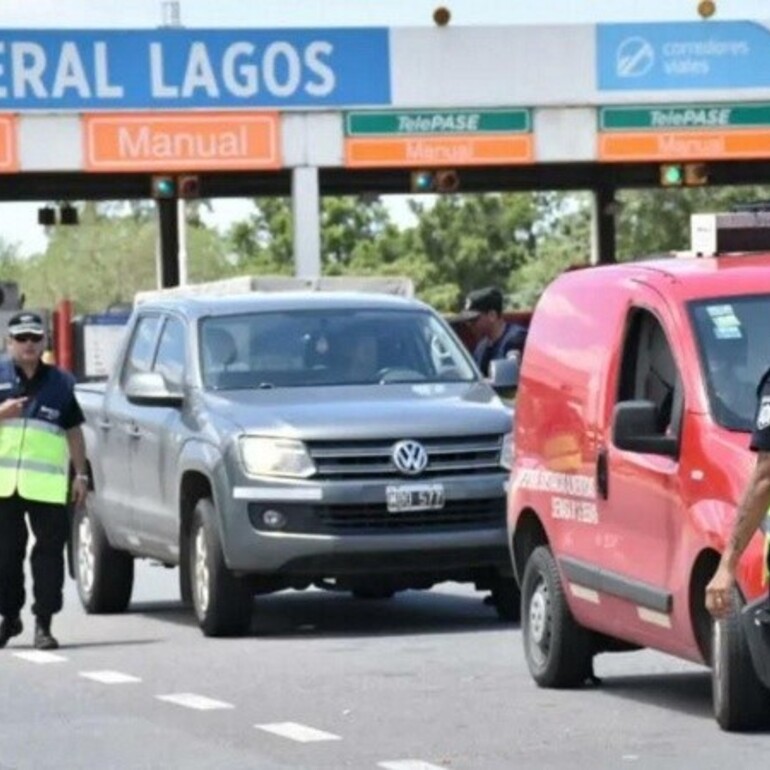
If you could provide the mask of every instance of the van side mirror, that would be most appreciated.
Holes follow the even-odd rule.
[[[658,410],[654,402],[646,400],[630,400],[616,404],[613,415],[612,434],[613,443],[620,449],[675,458],[679,453],[678,438],[662,434],[658,427]]]
[[[508,398],[514,398],[519,382],[520,367],[518,358],[507,358],[503,359],[492,360],[489,365],[489,376],[488,381],[491,386],[501,397]]]
[[[158,372],[140,372],[130,376],[125,387],[125,395],[130,402],[140,405],[153,406],[180,407],[183,402],[183,393],[170,391],[164,377]]]

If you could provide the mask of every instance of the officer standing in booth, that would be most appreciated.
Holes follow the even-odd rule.
[[[84,440],[81,428],[84,418],[74,393],[74,378],[69,373],[42,361],[45,344],[45,332],[40,315],[27,311],[19,311],[8,322],[7,359],[0,361],[0,616],[0,648],[23,630],[20,614],[25,602],[24,567],[28,534],[26,516],[35,539],[31,555],[34,600],[32,611],[36,618],[34,645],[37,649],[48,650],[58,648],[58,642],[51,632],[51,617],[63,608],[64,548],[68,537],[69,521],[67,502],[71,461],[74,471],[70,497],[76,506],[84,504],[88,489]]]

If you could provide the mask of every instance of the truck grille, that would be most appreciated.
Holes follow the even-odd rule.
[[[317,514],[324,527],[337,533],[360,531],[364,530],[386,532],[392,532],[404,530],[415,531],[432,531],[451,530],[458,527],[464,530],[475,528],[501,527],[505,525],[505,498],[475,500],[457,500],[447,501],[445,507],[439,510],[431,510],[402,513],[390,513],[384,504],[367,504],[355,506],[341,505],[323,506],[317,509]]]
[[[323,480],[351,480],[392,478],[405,479],[404,475],[395,466],[392,456],[393,448],[399,439],[339,442],[307,442],[308,449],[317,469],[314,479]],[[420,475],[421,479],[437,476],[463,476],[500,471],[501,434],[461,437],[415,438],[427,449],[428,465]]]

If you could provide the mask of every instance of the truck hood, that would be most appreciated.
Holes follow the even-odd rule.
[[[205,409],[217,414],[246,433],[290,437],[309,440],[422,436],[498,434],[511,431],[513,411],[504,405],[488,385],[477,382],[469,383],[394,384],[371,386],[347,386],[238,391],[230,391],[225,394],[207,392],[202,395]]]

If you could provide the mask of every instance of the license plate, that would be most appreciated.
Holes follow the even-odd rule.
[[[423,510],[430,510],[443,508],[445,503],[444,487],[440,484],[416,484],[412,485],[386,486],[386,493],[387,508],[389,512],[394,513]]]

